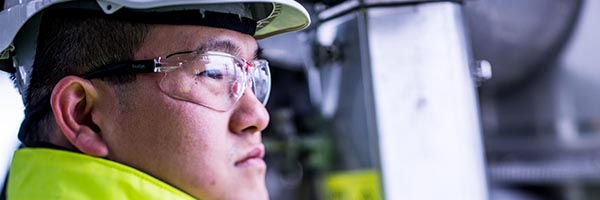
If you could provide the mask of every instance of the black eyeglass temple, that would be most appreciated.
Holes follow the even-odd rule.
[[[154,72],[156,67],[160,66],[159,60],[141,60],[137,61],[132,61],[115,64],[108,65],[97,68],[79,76],[86,79],[91,79],[112,76],[124,74],[143,73],[147,73]],[[50,93],[39,102],[39,105],[31,107],[25,110],[25,118],[20,127],[18,136],[19,138],[25,146],[30,146],[36,142],[27,140],[27,134],[29,130],[33,125],[33,122],[39,121],[45,114],[51,111],[50,102]]]
[[[146,73],[154,72],[155,68],[160,65],[157,60],[141,60],[137,61],[132,61],[114,64],[103,66],[90,71],[80,76],[83,78],[90,79],[119,75],[123,74]]]

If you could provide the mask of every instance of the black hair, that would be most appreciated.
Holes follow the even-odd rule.
[[[27,95],[24,102],[27,111],[37,106],[49,106],[48,98],[57,82],[68,75],[80,75],[86,72],[104,65],[131,60],[148,33],[149,25],[140,23],[134,23],[107,17],[101,13],[81,11],[71,11],[67,12],[55,10],[42,13],[35,58],[29,86],[27,90]],[[49,142],[48,133],[54,130],[54,118],[52,112],[45,112],[37,120],[30,123],[29,127],[20,127],[28,129],[25,138],[19,138],[23,141]],[[134,81],[136,75],[123,75],[103,79],[113,84],[121,84]]]

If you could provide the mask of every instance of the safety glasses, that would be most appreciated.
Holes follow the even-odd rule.
[[[133,61],[110,65],[98,68],[80,76],[89,79],[132,73],[165,73],[159,84],[161,90],[170,97],[194,103],[219,111],[227,111],[233,107],[244,93],[248,85],[256,97],[264,106],[267,103],[271,88],[271,80],[269,67],[267,60],[257,60],[247,61],[227,53],[211,51],[204,52],[196,51],[190,51],[186,52],[180,52],[150,60],[143,60]]]

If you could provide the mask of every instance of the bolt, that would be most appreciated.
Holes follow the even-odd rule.
[[[485,60],[478,60],[476,61],[475,62],[475,66],[474,73],[473,75],[478,85],[482,83],[484,81],[488,80],[492,78],[492,66],[489,61]]]

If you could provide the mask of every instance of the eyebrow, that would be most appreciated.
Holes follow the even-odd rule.
[[[231,41],[227,40],[212,40],[199,46],[196,50],[201,51],[199,52],[214,51],[218,51],[241,57],[242,48]],[[263,49],[259,47],[254,51],[254,54],[252,59],[256,59],[260,56],[262,55]]]

